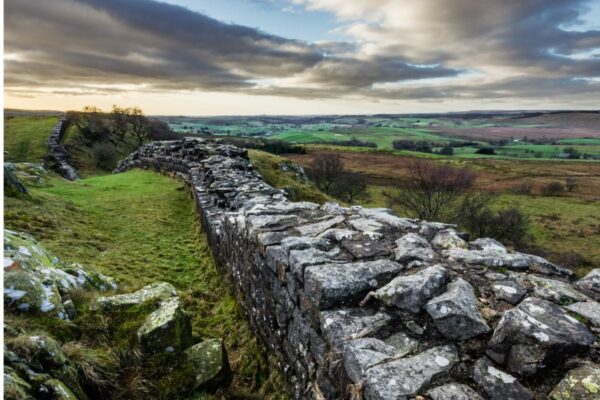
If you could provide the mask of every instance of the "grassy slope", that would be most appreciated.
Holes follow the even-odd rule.
[[[46,142],[53,128],[57,121],[57,117],[35,116],[17,116],[5,119],[4,128],[4,149],[7,153],[5,156],[5,161],[12,162],[39,162],[47,155],[47,147]]]
[[[49,188],[31,188],[32,199],[27,201],[5,198],[5,219],[7,227],[32,233],[49,249],[66,260],[92,266],[100,271],[117,278],[127,291],[161,279],[170,282],[178,288],[193,321],[194,333],[204,338],[223,337],[230,352],[230,360],[236,376],[229,394],[238,398],[259,398],[278,399],[280,395],[272,394],[281,390],[280,377],[275,373],[268,377],[266,362],[226,285],[215,268],[205,237],[201,232],[189,195],[181,183],[161,175],[140,171],[133,171],[123,174],[102,176],[71,182],[53,178]]]
[[[330,198],[321,192],[310,182],[305,182],[296,178],[294,172],[283,172],[280,168],[281,163],[290,162],[284,158],[258,150],[249,150],[248,152],[251,161],[266,182],[277,188],[286,190],[291,193],[291,199],[294,201],[309,201],[318,203],[322,203],[330,200]]]

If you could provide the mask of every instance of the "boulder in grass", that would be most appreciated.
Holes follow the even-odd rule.
[[[222,339],[212,339],[206,340],[187,349],[183,353],[187,364],[191,369],[194,376],[193,382],[193,389],[213,390],[229,384],[232,378],[232,373],[229,364],[226,350]]]
[[[137,336],[143,352],[147,354],[164,353],[178,353],[187,347],[192,344],[192,332],[190,318],[183,309],[177,296],[166,300],[161,303],[160,307],[149,315],[142,326],[138,329]]]
[[[131,293],[124,294],[107,297],[99,297],[93,307],[104,311],[123,310],[133,307],[168,299],[178,295],[174,286],[165,282],[158,282],[146,286],[141,289]]]

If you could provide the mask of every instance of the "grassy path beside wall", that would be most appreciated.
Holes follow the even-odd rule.
[[[227,283],[216,269],[205,237],[197,220],[193,204],[183,183],[171,178],[154,173],[136,170],[122,174],[98,176],[73,182],[51,177],[49,187],[31,188],[31,200],[5,198],[5,223],[7,228],[24,231],[34,235],[46,247],[64,260],[91,266],[119,281],[122,290],[128,291],[156,281],[167,281],[176,286],[192,319],[194,334],[204,338],[221,337],[225,340],[235,377],[230,389],[225,393],[198,397],[204,399],[282,399],[282,377],[275,371],[270,371],[264,353],[259,347],[228,289]]]

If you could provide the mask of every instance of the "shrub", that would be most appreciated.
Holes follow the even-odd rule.
[[[478,154],[485,155],[495,155],[497,154],[494,149],[495,148],[488,147],[484,147],[479,149],[474,153]]]
[[[447,145],[443,147],[438,151],[438,154],[443,155],[454,155],[454,151],[452,146],[448,145]]]
[[[325,154],[317,157],[306,171],[309,177],[317,186],[321,190],[328,194],[331,194],[334,184],[343,172],[344,166],[339,154],[330,153],[332,154]]]
[[[350,204],[358,200],[364,200],[368,197],[367,186],[367,180],[363,175],[347,172],[340,175],[336,180],[332,188],[332,195]]]
[[[543,194],[547,196],[555,196],[564,192],[564,187],[560,182],[555,181],[548,183],[543,189]]]
[[[578,185],[574,178],[570,177],[567,177],[566,180],[565,185],[567,189],[569,192],[573,192],[577,187]]]
[[[116,167],[118,159],[115,146],[108,142],[98,142],[93,144],[92,149],[93,156],[97,167],[108,171],[112,170]]]

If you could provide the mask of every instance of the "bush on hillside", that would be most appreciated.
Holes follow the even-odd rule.
[[[116,166],[118,161],[118,157],[115,146],[109,142],[95,142],[92,147],[92,153],[97,167],[104,170],[108,171],[112,171]]]
[[[561,183],[557,181],[555,181],[548,183],[543,189],[543,194],[547,196],[555,196],[560,194],[564,192],[564,187]]]
[[[479,149],[474,153],[478,154],[485,155],[495,155],[497,154],[494,149],[495,148],[488,147],[484,147]]]

